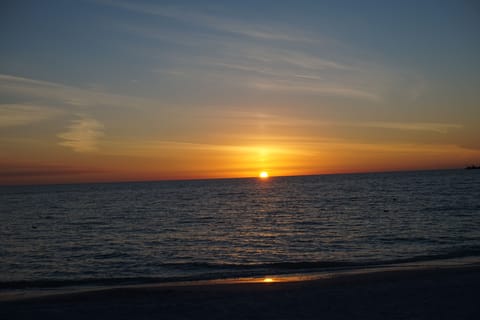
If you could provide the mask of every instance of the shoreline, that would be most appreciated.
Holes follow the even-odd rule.
[[[92,293],[102,291],[111,291],[132,289],[136,290],[152,288],[167,288],[205,286],[247,284],[264,283],[266,278],[271,283],[299,282],[324,280],[352,276],[388,272],[418,271],[427,270],[460,268],[460,269],[480,267],[480,257],[465,257],[459,258],[399,263],[357,266],[353,267],[327,268],[320,270],[314,270],[310,269],[287,272],[262,273],[236,277],[228,277],[192,279],[153,279],[134,283],[134,279],[125,279],[119,284],[108,284],[104,281],[83,284],[44,286],[38,287],[25,285],[18,288],[8,288],[0,289],[0,302],[35,299],[53,296],[73,295],[81,293]]]
[[[170,283],[117,287],[56,294],[0,301],[0,318],[31,319],[35,318],[70,319],[92,318],[97,319],[157,318],[178,319],[219,319],[223,318],[238,319],[250,318],[254,319],[277,318],[290,319],[331,318],[340,319],[363,318],[377,319],[394,318],[403,319],[418,318],[461,319],[478,318],[480,314],[478,295],[480,291],[480,264],[465,265],[425,266],[390,270],[386,269],[328,274],[316,279],[302,279],[289,277],[266,283],[257,278],[250,281],[239,281],[223,280],[189,283],[182,285]]]

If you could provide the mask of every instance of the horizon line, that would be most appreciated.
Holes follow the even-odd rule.
[[[11,187],[48,186],[57,186],[96,184],[112,184],[135,183],[151,183],[160,182],[195,181],[226,180],[249,179],[262,179],[257,176],[250,176],[248,177],[237,177],[203,178],[198,178],[156,179],[152,180],[148,179],[144,180],[140,179],[136,180],[100,181],[75,182],[55,183],[56,182],[48,183],[2,184],[0,182],[0,188]],[[323,173],[302,174],[284,175],[271,175],[266,179],[261,180],[265,180],[288,177],[300,177],[319,176],[342,175],[376,174],[389,173],[405,173],[412,172],[435,171],[445,171],[462,170],[466,167],[452,167],[450,168],[417,169],[398,169],[375,171],[359,171],[345,172]]]

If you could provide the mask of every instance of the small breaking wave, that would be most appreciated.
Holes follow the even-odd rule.
[[[357,262],[353,261],[300,261],[242,264],[208,263],[204,262],[186,263],[168,263],[159,265],[159,267],[168,269],[189,271],[187,276],[154,277],[126,277],[62,279],[50,279],[7,281],[0,282],[0,290],[35,289],[91,286],[96,287],[131,285],[140,285],[160,283],[169,283],[206,280],[260,276],[271,274],[282,274],[323,272],[330,272],[368,268],[396,266],[400,264],[411,263],[431,262],[473,257],[480,257],[480,248],[472,247],[440,254],[424,255],[409,258],[378,261]]]

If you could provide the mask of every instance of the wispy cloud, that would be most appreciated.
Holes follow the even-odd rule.
[[[281,49],[269,47],[264,44],[241,44],[229,44],[222,48],[221,55],[212,55],[207,58],[197,58],[198,64],[253,73],[279,77],[284,76],[315,80],[323,79],[330,73],[339,73],[343,72],[347,77],[350,73],[363,71],[350,64],[323,58],[317,55],[301,52],[295,49]]]
[[[122,141],[110,154],[123,155],[127,154],[142,157],[146,157],[159,154],[160,152],[165,155],[176,157],[179,153],[185,155],[203,154],[211,157],[228,155],[233,157],[241,155],[243,156],[248,155],[256,157],[263,154],[277,155],[296,154],[305,154],[306,150],[300,150],[297,148],[287,148],[281,145],[266,145],[254,140],[250,142],[258,142],[255,144],[242,144],[210,143],[191,142],[170,140],[150,140],[141,142],[135,141]]]
[[[100,172],[98,169],[71,167],[63,165],[53,164],[36,164],[38,163],[24,164],[2,162],[0,165],[0,178],[12,178],[31,177],[33,176],[40,177],[56,175],[78,175],[83,174],[96,173]]]
[[[259,48],[256,50],[249,50],[249,52],[244,52],[251,58],[266,62],[277,63],[280,65],[289,65],[293,67],[301,68],[310,71],[314,70],[314,71],[330,69],[341,70],[351,70],[353,67],[340,62],[322,58],[317,55],[310,54],[293,49],[275,49]]]
[[[256,125],[260,124],[268,126],[291,127],[289,128],[300,127],[304,128],[311,127],[342,127],[365,128],[375,128],[391,130],[412,131],[418,131],[431,132],[441,134],[445,134],[455,130],[461,130],[466,128],[463,124],[442,122],[386,121],[351,121],[329,120],[313,118],[298,117],[293,114],[284,114],[246,111],[239,109],[233,110],[225,110],[217,112],[214,117],[219,119],[224,123],[229,123],[240,122],[245,125]],[[311,138],[318,141],[320,137]],[[281,139],[289,139],[286,137],[281,137]]]
[[[0,127],[8,127],[28,125],[37,122],[49,119],[61,114],[60,110],[50,107],[44,106],[40,106],[17,104],[0,104]]]
[[[28,101],[42,101],[60,106],[81,107],[88,107],[109,106],[120,107],[137,108],[144,105],[152,104],[152,101],[146,99],[105,92],[98,90],[81,88],[58,83],[27,78],[3,74],[0,74],[0,93],[21,97],[21,99]]]
[[[207,78],[213,81],[221,81],[221,85],[236,86],[247,86],[252,90],[311,94],[363,99],[372,102],[382,102],[401,82],[407,91],[418,87],[410,72],[402,72],[384,67],[376,61],[368,61],[357,56],[354,48],[321,34],[316,34],[305,37],[309,30],[296,30],[292,25],[280,25],[270,29],[254,21],[238,20],[233,17],[199,9],[124,1],[97,0],[100,3],[143,15],[150,15],[172,19],[188,28],[165,27],[165,24],[158,25],[153,22],[141,24],[123,21],[116,24],[119,28],[132,34],[166,44],[180,45],[174,54],[166,50],[156,51],[154,46],[149,48],[153,57],[160,61],[151,71],[176,77],[181,77],[181,81],[202,81]],[[231,34],[242,35],[246,37],[232,37]],[[304,41],[301,44],[292,41]],[[418,90],[411,95],[418,95]]]
[[[375,128],[390,129],[414,131],[426,131],[438,133],[446,133],[454,129],[459,129],[463,128],[463,125],[457,124],[445,123],[423,122],[365,122],[361,123],[351,124],[357,126]]]
[[[253,82],[248,84],[257,89],[281,92],[287,92],[292,93],[292,92],[323,95],[328,95],[359,98],[375,101],[381,100],[379,96],[366,91],[355,89],[340,85],[330,84],[311,84],[287,82],[286,81],[276,82],[270,81],[272,82]]]
[[[359,68],[349,64],[328,60],[306,53],[298,52],[294,49],[286,49],[280,50],[269,48],[264,45],[250,44],[240,47],[236,44],[224,48],[220,56],[217,52],[207,56],[202,56],[191,59],[184,59],[180,57],[173,58],[168,70],[157,70],[175,76],[201,78],[209,77],[222,79],[223,84],[230,84],[234,86],[246,86],[251,89],[263,91],[324,95],[364,99],[372,101],[381,101],[383,97],[381,93],[381,80],[390,77],[385,73],[378,75],[378,69]]]
[[[318,40],[314,38],[305,36],[304,32],[291,32],[291,28],[282,30],[281,26],[272,27],[264,25],[250,23],[220,16],[193,11],[182,8],[162,5],[123,1],[97,0],[96,2],[102,4],[112,6],[133,12],[149,15],[153,15],[177,20],[188,24],[192,24],[198,26],[221,32],[233,34],[263,40],[273,40],[303,42],[313,42]]]
[[[59,133],[57,136],[64,141],[59,142],[59,145],[73,149],[73,151],[78,152],[92,152],[98,150],[98,140],[104,135],[103,131],[104,127],[103,124],[94,119],[86,117],[82,117],[81,119],[73,120],[67,128],[67,132]]]

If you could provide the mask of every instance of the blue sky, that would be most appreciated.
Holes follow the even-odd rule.
[[[105,172],[105,180],[115,176],[136,179],[135,175],[121,174],[132,161],[146,168],[139,178],[233,176],[243,176],[268,166],[282,174],[290,174],[376,170],[413,168],[453,167],[478,160],[480,62],[480,6],[474,1],[148,1],[7,1],[2,3],[0,38],[0,130],[4,152],[0,160],[9,177],[15,172],[53,172],[68,167],[93,172],[84,179],[95,179],[94,173]],[[205,162],[222,159],[221,169],[208,169],[208,165],[196,166],[186,160],[197,157]],[[246,159],[241,170],[242,163],[226,164],[239,157]],[[370,154],[370,158],[355,159],[354,153]],[[108,162],[120,165],[109,173]]]

